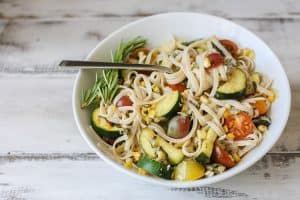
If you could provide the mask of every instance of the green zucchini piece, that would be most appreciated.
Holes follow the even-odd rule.
[[[180,95],[178,91],[172,91],[172,92],[168,94],[157,103],[155,109],[155,116],[158,117],[162,117],[169,118],[173,116],[179,111],[180,107],[180,99],[181,99]]]
[[[221,85],[218,89],[215,95],[215,98],[220,99],[240,99],[244,97],[246,92],[246,88],[247,84],[246,75],[241,69],[237,68],[235,68],[231,73],[231,75],[228,81]]]
[[[120,133],[120,129],[117,127],[113,126],[104,118],[100,116],[99,115],[99,107],[92,112],[92,116],[91,119],[92,123],[91,123],[93,128],[98,135],[101,136],[109,138],[115,139],[121,135]]]
[[[155,149],[152,145],[152,141],[154,141],[156,137],[156,136],[153,130],[149,128],[144,128],[141,133],[139,138],[139,142],[143,150],[147,155],[149,157],[153,159],[156,157]]]
[[[169,165],[165,165],[161,163],[151,159],[145,156],[138,161],[137,165],[138,167],[143,169],[149,173],[155,176],[157,176],[166,179],[171,179],[172,174],[173,170],[171,166]]]
[[[170,164],[175,165],[181,162],[184,158],[184,156],[181,150],[175,147],[171,144],[167,142],[163,139],[160,137],[157,138],[159,146],[163,149],[164,152],[166,152],[168,159],[170,163]]]
[[[254,117],[253,122],[257,128],[259,125],[263,125],[268,127],[271,123],[271,119],[269,117],[265,116],[261,116],[257,118],[255,118]]]
[[[203,142],[199,152],[196,155],[196,156],[195,160],[199,162],[199,163],[206,164],[210,162],[210,157],[211,157],[214,145],[214,143],[217,137],[217,135],[214,130],[210,128],[207,133],[206,137]]]

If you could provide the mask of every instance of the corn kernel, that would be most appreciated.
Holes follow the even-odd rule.
[[[204,68],[208,68],[212,65],[211,64],[210,60],[206,57],[205,59],[204,57],[203,65],[204,63]]]
[[[141,81],[140,84],[142,87],[146,87],[145,82],[143,81]]]
[[[239,162],[241,160],[239,156],[236,154],[235,155],[234,153],[233,158],[235,162]]]
[[[273,102],[275,99],[275,95],[271,95],[273,96],[268,96],[268,100],[271,102]]]
[[[223,117],[226,118],[230,115],[230,114],[229,110],[226,109],[223,114]]]
[[[129,169],[133,167],[132,159],[129,158],[128,160],[127,158],[123,164],[123,166]]]
[[[248,57],[252,60],[256,59],[255,58],[255,53],[252,49],[246,48],[244,50],[243,48],[242,55]]]
[[[228,128],[225,124],[225,126],[223,126],[224,131],[227,133],[228,132]]]
[[[141,153],[139,152],[134,152],[132,153],[133,159],[136,163],[140,158],[141,156]]]
[[[183,104],[182,107],[181,112],[187,112],[188,108],[186,104]]]
[[[229,139],[234,139],[235,137],[236,136],[232,133],[228,133],[227,136]]]
[[[259,131],[263,133],[267,131],[267,127],[264,125],[259,125],[258,128]]]
[[[138,173],[142,175],[146,175],[147,173],[144,169],[140,168],[138,168]]]
[[[153,85],[151,86],[153,91],[157,93],[160,93],[160,89],[157,85]]]
[[[201,102],[206,104],[210,102],[209,101],[208,98],[204,95],[203,94],[200,98],[200,100]]]

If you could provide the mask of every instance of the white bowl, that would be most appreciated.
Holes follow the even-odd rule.
[[[265,43],[251,32],[240,26],[227,20],[217,17],[203,14],[193,13],[167,13],[144,18],[124,26],[111,34],[107,38],[102,41],[92,50],[87,59],[90,60],[110,60],[111,50],[115,49],[123,38],[125,40],[131,39],[137,36],[142,36],[148,39],[148,43],[152,46],[158,46],[170,40],[171,34],[188,40],[215,35],[223,38],[227,38],[237,42],[242,46],[254,49],[256,54],[256,58],[257,70],[267,74],[275,81],[273,85],[278,91],[278,97],[272,106],[271,113],[272,123],[261,144],[254,149],[245,156],[238,165],[230,169],[219,175],[195,181],[185,182],[180,182],[172,180],[165,180],[153,177],[140,175],[134,171],[126,169],[117,161],[101,139],[94,133],[90,129],[90,111],[80,109],[80,94],[82,89],[90,87],[95,79],[95,71],[91,70],[81,70],[78,74],[75,83],[73,93],[73,110],[76,122],[81,134],[92,149],[106,162],[119,171],[147,182],[154,184],[178,188],[202,186],[220,181],[228,178],[239,173],[252,165],[267,153],[279,138],[285,126],[289,116],[291,99],[289,83],[285,72],[277,57]]]

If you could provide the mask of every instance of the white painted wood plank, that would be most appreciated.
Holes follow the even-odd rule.
[[[42,76],[36,77],[27,76],[3,77],[0,78],[0,89],[1,93],[0,104],[1,109],[0,116],[0,153],[15,152],[87,152],[91,150],[80,136],[72,116],[71,101],[72,87],[75,76],[54,77],[48,77],[46,78]]]
[[[136,19],[131,17],[115,18],[111,18],[64,20],[53,21],[35,20],[24,20],[8,21],[0,36],[0,71],[12,73],[19,72],[52,72],[58,70],[53,68],[58,61],[64,58],[75,58],[77,59],[84,58],[88,53],[96,44],[110,33],[125,24]],[[300,73],[300,67],[293,67],[298,65],[300,58],[298,52],[300,52],[300,46],[294,44],[299,44],[300,40],[297,30],[300,30],[300,20],[233,20],[236,22],[250,29],[267,42],[270,46],[279,56],[286,69],[292,84],[296,84],[298,80],[296,75]]]
[[[263,1],[257,0],[249,0],[241,2],[240,0],[212,0],[208,1],[200,0],[166,0],[162,1],[156,0],[151,1],[141,0],[128,0],[124,1],[112,0],[107,1],[103,0],[89,0],[85,1],[79,0],[75,0],[71,1],[67,0],[41,0],[43,1],[29,0],[25,1],[19,0],[2,0],[0,3],[0,12],[2,18],[25,18],[30,19],[34,18],[77,17],[120,16],[145,16],[162,12],[179,11],[207,12],[216,15],[232,18],[292,18],[300,16],[299,10],[300,6],[300,2],[296,0],[289,0],[285,1],[277,0],[267,0]]]
[[[81,137],[77,129],[72,115],[71,104],[71,100],[72,88],[75,75],[62,75],[58,74],[54,75],[46,75],[17,74],[7,75],[0,76],[0,89],[1,93],[0,104],[1,109],[0,116],[0,141],[5,141],[0,143],[0,153],[15,152],[49,153],[54,152],[61,153],[72,152],[90,152],[90,149]],[[292,112],[286,129],[283,135],[272,150],[272,152],[285,151],[299,151],[300,147],[300,131],[299,122],[300,114],[299,110],[300,100],[300,87],[293,87],[293,97]]]
[[[300,158],[299,154],[273,154],[265,157],[255,165],[241,174],[222,182],[201,188],[194,188],[186,190],[164,188],[150,185],[129,177],[118,172],[99,159],[93,153],[86,156],[73,154],[74,155],[62,155],[48,159],[47,155],[24,155],[15,160],[3,155],[0,159],[0,199],[50,199],[103,199],[107,200],[114,199],[174,199],[179,200],[192,199],[214,199],[247,200],[253,199],[268,200],[272,199],[277,200],[285,199],[296,200],[300,198],[300,192],[298,188],[300,181],[300,173],[298,169],[300,162]]]

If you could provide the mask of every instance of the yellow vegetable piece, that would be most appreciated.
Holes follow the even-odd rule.
[[[227,136],[229,139],[234,139],[235,137],[236,136],[232,133],[228,133]]]
[[[142,175],[146,175],[147,173],[144,169],[140,168],[138,168],[138,173]]]
[[[126,159],[126,160],[123,164],[124,167],[129,168],[129,169],[133,167],[133,164],[131,159]]]
[[[191,160],[187,160],[183,161],[178,165],[175,167],[174,174],[174,178],[175,180],[184,181],[194,180],[199,179],[203,177],[205,172],[205,168],[199,163],[195,161]]]

